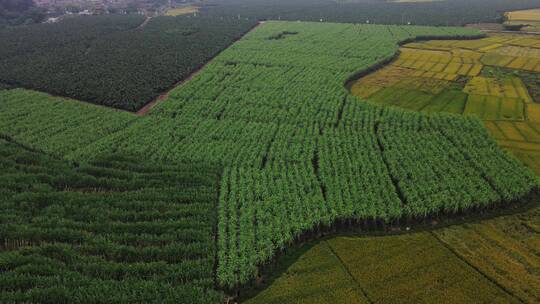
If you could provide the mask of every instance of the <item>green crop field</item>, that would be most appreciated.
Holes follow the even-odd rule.
[[[221,295],[211,289],[214,285],[213,268],[215,263],[213,230],[215,226],[218,172],[215,168],[187,165],[171,165],[148,163],[143,159],[128,156],[112,155],[101,158],[90,164],[80,164],[58,159],[20,145],[8,138],[1,138],[0,143],[1,166],[0,187],[2,213],[0,217],[0,233],[2,241],[0,245],[0,303],[99,303],[98,297],[114,303],[170,303],[174,302],[205,303],[217,302]]]
[[[61,156],[97,141],[110,134],[123,129],[135,121],[136,117],[127,113],[82,103],[77,101],[53,97],[43,93],[17,89],[0,91],[0,101],[2,110],[0,114],[0,128],[2,133],[15,137],[20,141],[30,143],[40,149]]]
[[[537,256],[540,243],[539,231],[540,207],[515,215],[509,215],[472,224],[463,224],[427,232],[378,237],[368,236],[341,236],[318,241],[298,258],[294,258],[293,262],[269,287],[244,302],[249,304],[268,303],[477,303],[481,302],[496,303],[537,303],[540,298],[540,278],[537,271],[540,261]]]
[[[480,298],[488,297],[483,301],[509,303],[535,303],[540,301],[540,278],[537,271],[540,261],[537,256],[540,244],[538,228],[540,209],[536,207],[528,211],[471,224],[463,224],[437,230],[383,238],[359,236],[331,238],[314,247],[290,266],[267,288],[247,301],[249,303],[296,303],[307,285],[315,289],[333,288],[319,285],[305,259],[317,252],[318,265],[340,270],[332,284],[357,290],[372,302],[410,303],[415,302],[478,303]],[[445,112],[469,114],[480,118],[497,141],[540,175],[535,149],[538,136],[536,104],[538,73],[525,65],[519,70],[502,68],[491,61],[491,54],[504,52],[510,58],[505,65],[523,58],[532,63],[538,48],[518,46],[539,41],[536,37],[506,36],[497,35],[486,39],[474,41],[434,41],[408,44],[392,64],[362,78],[350,85],[351,93],[373,102],[427,112]],[[486,65],[472,73],[464,72],[465,78],[438,74],[453,61],[462,65],[481,59]],[[438,263],[430,263],[442,250],[446,252],[445,263],[458,263],[469,273],[457,275],[459,283],[452,283],[452,275],[460,267],[456,265],[451,269],[441,270]],[[467,289],[467,278],[476,277],[477,284],[490,285],[472,290]],[[347,302],[348,296],[339,291],[331,302]],[[384,283],[396,287],[389,290],[376,285],[379,276]],[[421,283],[422,276],[429,277],[428,283]],[[317,248],[331,248],[331,251],[321,251]],[[426,292],[418,291],[419,283]],[[410,96],[426,96],[424,100]],[[376,249],[370,252],[370,245]],[[376,271],[369,267],[378,267]]]
[[[36,210],[17,205],[17,194],[5,202],[15,216],[10,222],[23,223],[39,212],[59,212],[58,221],[81,234],[75,244],[62,245],[59,234],[49,240],[77,262],[59,261],[75,278],[87,275],[86,265],[96,257],[92,253],[110,250],[117,255],[98,254],[102,258],[120,263],[152,263],[166,260],[173,269],[182,258],[202,263],[195,274],[183,269],[155,273],[152,264],[146,274],[116,282],[94,282],[102,277],[85,279],[89,284],[75,290],[57,273],[41,282],[42,276],[21,264],[7,266],[6,281],[22,272],[28,284],[11,283],[0,293],[7,299],[23,302],[55,296],[82,301],[102,288],[119,299],[134,302],[157,301],[156,293],[165,293],[173,302],[186,293],[186,302],[218,302],[224,293],[233,293],[259,276],[262,268],[278,253],[305,236],[325,231],[334,225],[375,227],[385,225],[394,226],[446,216],[480,213],[518,201],[538,189],[537,177],[515,158],[498,147],[478,118],[439,113],[427,114],[367,103],[351,95],[345,85],[354,74],[367,71],[392,59],[402,41],[420,38],[480,38],[481,32],[461,28],[367,25],[271,21],[262,24],[224,51],[188,82],[174,90],[146,116],[138,117],[131,114],[19,89],[0,91],[0,135],[49,155],[60,157],[74,173],[71,183],[56,183],[54,178],[47,179],[37,190],[47,193],[61,192],[49,211],[50,201],[38,199]],[[78,201],[77,195],[102,195],[99,186],[86,187],[87,175],[114,179],[105,168],[112,167],[101,159],[109,155],[127,155],[148,164],[148,168],[132,169],[138,173],[122,185],[104,192],[114,202],[133,191],[172,194],[167,191],[174,185],[189,194],[191,187],[205,187],[204,198],[192,197],[188,202],[205,205],[183,217],[168,208],[140,220],[146,222],[156,217],[157,224],[115,225],[121,220],[137,220],[137,215],[122,217],[123,210],[110,210],[120,218],[110,218],[107,210],[77,226],[65,207]],[[485,302],[507,296],[496,284],[484,279],[458,260],[445,268],[454,271],[448,282],[483,284]],[[130,228],[164,237],[143,256],[144,251],[129,251],[139,240],[116,234],[127,233]],[[355,269],[342,288],[360,303],[369,297],[385,299],[382,290],[362,294],[350,280],[357,280],[367,270]],[[208,232],[195,234],[200,239],[172,242],[161,229],[189,228],[192,224]],[[26,236],[12,235],[4,228],[2,237],[5,243],[26,244],[12,250],[27,250]],[[47,247],[43,248],[39,234],[28,251],[49,263]],[[176,179],[175,171],[194,176],[196,183],[184,185]],[[433,263],[443,261],[451,255],[443,245],[432,258]],[[93,242],[91,236],[105,234],[110,248]],[[347,244],[336,243],[320,251],[347,250]],[[214,191],[217,207],[210,203],[210,181],[217,182]],[[219,179],[199,168],[219,168]],[[7,189],[26,187],[22,178],[21,183],[9,184]],[[63,201],[61,196],[75,192],[74,200]],[[158,205],[175,198],[164,197],[153,203]],[[327,271],[343,276],[339,267]],[[439,83],[432,83],[429,90],[438,90]],[[185,286],[194,286],[195,293],[188,293]],[[465,290],[461,296],[470,297],[473,291]],[[419,95],[412,94],[408,100],[413,103]],[[395,96],[407,90],[405,83]],[[432,237],[424,234],[418,242]],[[444,297],[444,291],[432,296]],[[430,276],[420,272],[425,281]],[[193,165],[184,171],[185,163]],[[439,290],[435,283],[430,290]]]
[[[135,112],[171,89],[248,31],[260,21],[269,20],[311,21],[388,24],[403,24],[446,26],[482,22],[495,22],[502,18],[501,12],[540,7],[540,0],[456,0],[409,3],[367,0],[340,2],[329,0],[273,0],[270,5],[267,0],[205,0],[203,4],[189,0],[181,2],[194,5],[155,11],[157,7],[164,5],[168,1],[140,0],[145,3],[154,2],[155,7],[149,11],[149,20],[139,14],[118,14],[134,8],[115,9],[109,14],[99,16],[59,17],[58,22],[48,23],[36,7],[32,7],[32,0],[4,0],[0,6],[0,81],[18,87],[36,90],[116,108]],[[56,3],[53,18],[62,11],[62,1],[38,1],[48,3]],[[18,12],[12,11],[18,2],[29,10]],[[24,24],[21,26],[3,26],[11,24]],[[166,16],[153,16],[156,12]]]
[[[535,172],[540,173],[540,114],[539,97],[540,61],[538,61],[540,49],[540,39],[536,36],[522,35],[492,34],[486,38],[469,41],[452,40],[419,42],[407,44],[402,48],[399,56],[389,66],[349,84],[352,94],[372,102],[404,108],[427,113],[446,112],[475,116],[483,120],[486,127],[501,146],[509,150]]]

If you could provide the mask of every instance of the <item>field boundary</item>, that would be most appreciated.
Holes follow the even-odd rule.
[[[343,85],[347,90],[350,94],[350,87],[354,81],[355,81],[370,74],[378,71],[397,59],[401,53],[400,49],[403,45],[414,42],[433,40],[474,40],[483,38],[487,37],[485,33],[482,33],[477,35],[471,36],[449,36],[445,37],[429,36],[419,36],[405,39],[397,42],[397,49],[395,53],[391,56],[387,58],[383,59],[377,63],[363,70],[356,72],[346,79]]]
[[[387,159],[384,154],[384,146],[381,141],[381,138],[379,132],[379,128],[380,122],[376,121],[374,125],[374,135],[376,139],[375,143],[382,160],[387,171],[389,177],[394,188],[395,193],[398,195],[400,202],[402,206],[407,205],[407,201],[403,191],[400,186],[398,180],[393,176],[391,172],[390,165]]]
[[[143,116],[147,114],[158,104],[168,99],[170,93],[174,90],[183,85],[198,75],[203,71],[205,67],[211,64],[215,59],[217,57],[235,43],[256,29],[260,25],[264,23],[264,21],[258,22],[242,35],[233,40],[230,44],[218,52],[202,65],[197,68],[191,73],[184,78],[178,81],[171,87],[167,90],[152,100],[147,103],[141,108],[135,112],[130,112],[139,116]]]
[[[464,211],[457,214],[443,214],[420,219],[404,218],[389,224],[378,220],[370,220],[362,221],[342,219],[334,222],[329,226],[318,226],[313,229],[304,232],[284,248],[274,254],[272,259],[263,265],[259,265],[259,272],[262,277],[267,276],[271,279],[258,285],[252,281],[234,290],[227,290],[229,295],[235,295],[237,301],[243,302],[254,297],[271,286],[274,281],[285,273],[290,266],[312,247],[331,238],[342,236],[367,237],[381,237],[403,235],[424,232],[433,233],[433,231],[462,224],[477,223],[503,216],[510,216],[524,212],[540,206],[540,187],[536,187],[519,199],[505,203],[495,203],[488,207],[472,211],[473,210]],[[501,290],[523,303],[521,299],[510,293],[506,289]],[[487,275],[473,267],[474,271],[478,272],[483,276]],[[492,278],[487,279],[498,287],[500,287],[498,283],[494,283]]]
[[[138,116],[143,116],[149,113],[152,108],[162,101],[167,99],[171,91],[184,84],[202,72],[205,67],[214,61],[215,58],[235,43],[257,28],[257,27],[266,21],[259,21],[245,32],[236,38],[230,43],[211,57],[206,62],[195,69],[188,75],[182,79],[177,81],[166,90],[153,99],[146,103],[139,109],[136,111],[131,111],[101,104],[94,103],[86,100],[78,99],[63,95],[61,95],[19,84],[17,81],[2,81],[2,83],[11,87],[11,89],[23,89],[47,94],[53,97],[59,98],[72,101],[79,102],[116,111],[120,111]],[[143,23],[136,27],[127,30],[139,30],[153,18],[151,17],[144,19]]]
[[[182,86],[185,83],[190,80],[194,77],[201,73],[202,70],[216,58],[214,57],[211,59],[201,67],[198,68],[184,79],[178,81],[170,88],[166,91],[147,103],[141,108],[137,111],[132,113],[139,116],[143,116],[147,114],[159,103],[167,99],[168,99],[170,93],[178,87]]]
[[[482,32],[491,33],[496,33],[509,34],[513,34],[530,35],[540,35],[540,32],[534,32],[516,31],[507,31],[501,30],[503,31],[491,30],[481,30]]]
[[[180,87],[198,75],[222,53],[234,44],[256,29],[258,27],[266,22],[264,19],[256,23],[240,36],[236,38],[228,45],[219,51],[203,64],[195,69],[188,75],[182,79],[177,81],[165,91],[153,99],[144,104],[138,111],[130,111],[96,103],[63,95],[60,95],[30,87],[21,85],[15,81],[11,82],[2,82],[15,89],[19,88],[44,93],[54,97],[72,101],[85,103],[91,105],[113,110],[132,114],[138,116],[145,116],[158,104],[168,99],[170,93],[177,88]],[[472,40],[485,37],[485,33],[474,36],[450,36],[446,37],[428,36],[419,36],[410,38],[397,42],[398,48],[393,55],[363,70],[353,74],[345,80],[344,85],[349,92],[349,85],[354,81],[369,74],[381,69],[396,59],[400,53],[399,47],[403,45],[411,42],[429,40]],[[139,29],[153,18],[151,17],[145,19],[141,25],[128,30]]]
[[[146,17],[144,21],[137,27],[134,29],[140,29],[147,25],[149,22],[153,17]]]
[[[369,296],[367,292],[356,278],[351,272],[342,259],[340,255],[337,254],[332,246],[326,241],[324,241],[324,242],[332,254],[339,262],[347,274],[357,286],[361,293],[362,293],[369,304],[373,304],[375,303]]]
[[[438,236],[432,231],[429,231],[430,235],[439,243],[450,252],[458,259],[464,263],[473,270],[478,273],[487,280],[496,286],[505,293],[511,297],[515,299],[521,303],[525,303],[521,298],[517,296],[498,282],[483,272],[475,266],[468,261],[454,249],[445,242]]]

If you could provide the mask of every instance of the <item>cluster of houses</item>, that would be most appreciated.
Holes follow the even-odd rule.
[[[34,0],[35,5],[47,9],[49,17],[45,22],[52,23],[56,22],[66,15],[98,15],[111,13],[120,14],[136,13],[141,14],[146,14],[150,11],[153,11],[152,5],[152,1],[130,0]]]
[[[99,15],[112,13],[117,14],[139,14],[151,17],[165,13],[168,9],[179,4],[184,5],[196,0],[167,0],[164,5],[162,1],[146,0],[34,0],[36,6],[44,8],[48,11],[48,17],[45,22],[50,23],[58,22],[62,18],[69,15]]]

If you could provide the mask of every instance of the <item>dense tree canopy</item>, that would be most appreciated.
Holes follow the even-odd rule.
[[[70,18],[55,24],[43,24],[26,27],[6,29],[0,32],[0,81],[17,86],[36,89],[59,95],[126,110],[135,111],[199,67],[251,27],[253,22],[231,18],[213,19],[209,18],[165,17],[154,18],[142,28],[137,28],[144,22],[141,16],[95,16]]]
[[[35,7],[33,0],[0,0],[0,25],[5,24],[16,25],[24,23],[35,23],[39,22],[43,20],[45,16],[45,10],[40,8]]]
[[[540,0],[451,0],[426,3],[394,3],[376,0],[349,0],[345,1],[321,0],[212,0],[203,2],[199,13],[187,16],[154,18],[143,27],[138,28],[143,22],[143,17],[136,15],[129,16],[115,15],[78,18],[68,18],[57,24],[45,24],[0,30],[0,81],[16,86],[27,87],[103,105],[134,111],[161,94],[177,82],[185,78],[261,20],[275,19],[364,23],[447,25],[459,25],[472,22],[494,22],[500,19],[504,11],[540,6]],[[22,9],[32,4],[27,1],[3,0],[5,7]]]
[[[400,3],[384,0],[210,0],[205,2],[208,14],[215,16],[229,15],[252,19],[287,20],[329,21],[334,22],[361,23],[398,24],[439,25],[462,25],[467,23],[488,22],[500,22],[504,12],[513,10],[529,8],[536,8],[540,6],[540,0],[451,0],[424,2],[406,2]]]

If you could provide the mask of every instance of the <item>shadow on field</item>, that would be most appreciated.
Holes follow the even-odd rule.
[[[354,237],[375,237],[394,236],[424,232],[429,232],[457,225],[478,223],[499,217],[516,215],[540,207],[540,189],[537,188],[520,200],[512,202],[506,205],[465,214],[453,215],[443,215],[438,218],[434,217],[423,220],[414,220],[403,223],[388,225],[384,225],[379,222],[374,222],[367,225],[350,222],[340,222],[330,227],[321,228],[315,232],[311,231],[303,234],[297,240],[275,255],[274,259],[261,267],[259,277],[236,291],[236,301],[241,303],[255,297],[264,290],[268,288],[305,254],[314,247],[324,241],[343,236]]]

